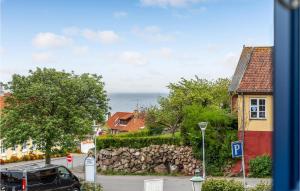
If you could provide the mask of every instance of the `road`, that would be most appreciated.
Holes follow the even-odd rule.
[[[192,177],[184,176],[106,176],[97,174],[97,182],[102,184],[104,191],[143,191],[144,180],[151,179],[164,179],[164,191],[188,191],[192,190],[190,179]],[[85,155],[75,154],[73,156],[74,161],[73,163],[73,167],[72,172],[79,177],[84,178],[83,167]],[[45,160],[38,160],[36,161],[28,161],[16,163],[12,163],[3,165],[0,165],[1,168],[8,168],[10,167],[34,163],[39,164],[43,164]],[[272,180],[268,179],[263,179],[247,178],[247,185],[253,186],[262,181],[269,182]],[[52,164],[62,165],[66,165],[66,157],[60,158],[52,159]],[[242,181],[242,178],[233,178],[237,180]]]
[[[9,163],[2,165],[0,165],[0,168],[7,168],[24,165],[33,164],[39,164],[41,165],[45,163],[45,162],[44,158],[43,160],[25,161],[14,163]],[[83,167],[84,163],[84,158],[85,160],[86,155],[80,154],[72,154],[73,158],[73,166],[74,168]],[[54,164],[58,165],[62,165],[67,166],[66,157],[62,157],[60,158],[55,158],[51,159],[51,163]]]

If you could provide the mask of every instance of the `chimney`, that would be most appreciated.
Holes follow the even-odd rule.
[[[139,118],[139,110],[137,109],[135,109],[133,113],[134,117],[135,118]]]
[[[3,83],[0,83],[0,96],[4,95],[4,92]]]
[[[111,112],[108,112],[107,115],[108,119],[111,118]]]

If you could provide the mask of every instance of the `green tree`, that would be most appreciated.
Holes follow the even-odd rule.
[[[207,107],[214,106],[213,108],[219,108],[225,111],[229,111],[230,99],[228,92],[228,87],[230,83],[230,79],[219,79],[214,81],[210,81],[203,79],[201,79],[196,76],[195,79],[188,80],[183,78],[177,83],[170,83],[168,87],[170,91],[168,96],[159,100],[159,107],[153,107],[148,109],[146,121],[146,126],[150,128],[163,127],[169,130],[173,133],[177,130],[181,128],[182,121],[184,120],[184,107],[191,105],[199,105],[203,107]]]
[[[77,75],[63,71],[57,71],[54,69],[42,69],[38,68],[34,71],[29,71],[29,75],[25,76],[14,74],[11,82],[5,85],[10,94],[5,100],[5,107],[1,114],[0,131],[1,138],[5,139],[5,147],[11,147],[16,144],[21,144],[27,141],[31,140],[36,144],[38,149],[44,152],[46,157],[46,164],[50,164],[51,160],[50,157],[52,150],[58,147],[65,149],[72,148],[76,145],[76,141],[82,140],[88,134],[92,132],[92,120],[96,120],[99,122],[104,122],[108,107],[108,99],[104,87],[101,76],[88,74]]]
[[[159,103],[160,107],[159,108],[155,106],[149,108],[147,112],[146,119],[146,125],[150,130],[155,132],[155,129],[165,129],[170,132],[174,135],[175,132],[180,126],[182,119],[181,113],[178,110],[179,108],[171,102],[169,98],[160,98]]]
[[[181,127],[181,134],[182,142],[186,145],[191,145],[196,157],[202,158],[202,136],[200,128],[197,126],[200,121],[208,121],[208,126],[205,133],[206,155],[206,160],[207,170],[209,174],[214,175],[223,175],[224,167],[229,164],[232,160],[231,155],[231,142],[237,140],[237,130],[232,129],[231,125],[233,121],[234,117],[226,112],[226,111],[215,106],[205,107],[197,105],[192,105],[184,108],[184,120]]]

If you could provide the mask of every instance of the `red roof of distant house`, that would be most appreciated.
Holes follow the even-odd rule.
[[[5,106],[5,97],[12,95],[9,93],[3,93],[5,94],[0,95],[0,110],[4,108]]]
[[[1,95],[0,98],[0,110],[4,108],[4,99],[5,99],[4,95]]]
[[[141,116],[134,116],[134,113],[132,112],[117,112],[107,120],[107,125],[109,128],[125,132],[130,132],[139,130],[143,128],[144,128],[145,119]],[[120,118],[122,120],[128,120],[128,123],[125,125],[120,124],[119,122]]]
[[[270,93],[273,91],[272,84],[272,47],[244,47],[244,48],[242,53],[232,81],[231,85],[229,89],[230,92],[244,92],[253,93],[257,92],[264,93]]]

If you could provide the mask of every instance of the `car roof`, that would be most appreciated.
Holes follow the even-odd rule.
[[[59,167],[61,165],[46,164],[48,165],[43,164],[43,165],[35,163],[32,164],[22,165],[20,165],[11,167],[2,169],[1,171],[36,171],[40,170],[51,169]]]

